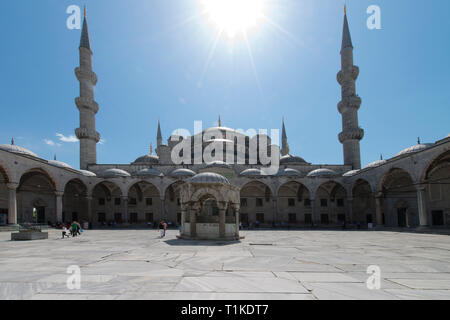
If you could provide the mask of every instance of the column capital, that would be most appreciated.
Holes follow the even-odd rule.
[[[7,188],[10,190],[16,190],[18,188],[19,184],[20,183],[11,182],[9,183],[7,183]]]
[[[64,194],[64,192],[62,191],[55,191],[55,195],[58,197],[62,197]]]

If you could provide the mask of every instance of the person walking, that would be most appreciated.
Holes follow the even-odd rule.
[[[77,229],[78,227],[76,223],[74,222],[76,221],[72,222],[71,227],[71,231],[72,237],[76,237],[77,235]]]
[[[160,238],[163,238],[165,235],[165,223],[163,219],[159,224]]]

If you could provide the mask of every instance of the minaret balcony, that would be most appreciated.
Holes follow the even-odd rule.
[[[94,112],[94,114],[98,113],[99,109],[98,103],[93,100],[89,98],[83,97],[77,97],[75,100],[75,102],[80,112],[81,111],[84,109],[88,109]]]
[[[364,130],[361,128],[353,128],[351,129],[346,129],[338,135],[339,140],[342,144],[343,143],[348,140],[362,140],[364,136]]]
[[[341,86],[343,85],[345,81],[354,81],[358,78],[359,74],[359,67],[357,66],[352,66],[351,70],[350,71],[344,70],[340,70],[337,75],[337,81]]]
[[[96,85],[98,80],[97,75],[93,72],[89,70],[84,70],[79,67],[78,66],[75,70],[75,74],[78,80],[79,81],[86,80],[90,81],[93,85]]]
[[[338,111],[342,114],[345,112],[350,108],[357,110],[360,108],[362,101],[360,97],[355,95],[354,96],[346,97],[343,98],[338,104]]]
[[[88,139],[95,140],[97,144],[100,140],[100,134],[94,130],[91,130],[87,128],[76,128],[75,131],[76,136],[79,140],[84,139]]]

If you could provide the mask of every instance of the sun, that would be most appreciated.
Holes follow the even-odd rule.
[[[263,0],[203,0],[206,12],[210,19],[218,27],[221,32],[224,32],[231,38],[235,37],[238,33],[244,33],[251,28],[256,26],[263,16]]]

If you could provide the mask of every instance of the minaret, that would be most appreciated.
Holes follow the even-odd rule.
[[[157,138],[157,148],[159,148],[162,144],[163,139],[162,136],[160,125],[160,121],[158,120]]]
[[[285,126],[284,119],[283,117],[282,124],[282,143],[281,154],[282,156],[289,155],[290,152],[288,143],[287,138],[287,136]]]
[[[364,135],[364,130],[358,126],[358,113],[361,103],[361,98],[357,96],[355,82],[359,74],[359,68],[353,65],[353,47],[350,34],[346,12],[346,8],[344,6],[344,18],[343,33],[341,53],[341,69],[337,75],[337,82],[341,85],[342,99],[338,105],[338,109],[342,116],[342,131],[339,135],[339,141],[343,144],[344,164],[352,166],[353,170],[361,169],[360,148],[360,141]]]
[[[86,15],[86,7],[84,13],[84,18],[79,49],[80,61],[80,66],[75,69],[75,73],[77,78],[80,83],[80,96],[74,100],[80,113],[80,127],[75,130],[75,134],[80,141],[80,169],[88,170],[88,165],[97,163],[96,145],[100,140],[100,134],[96,132],[95,117],[99,109],[98,105],[94,100],[94,88],[97,82],[97,76],[92,70],[92,52],[90,47],[90,43]]]

